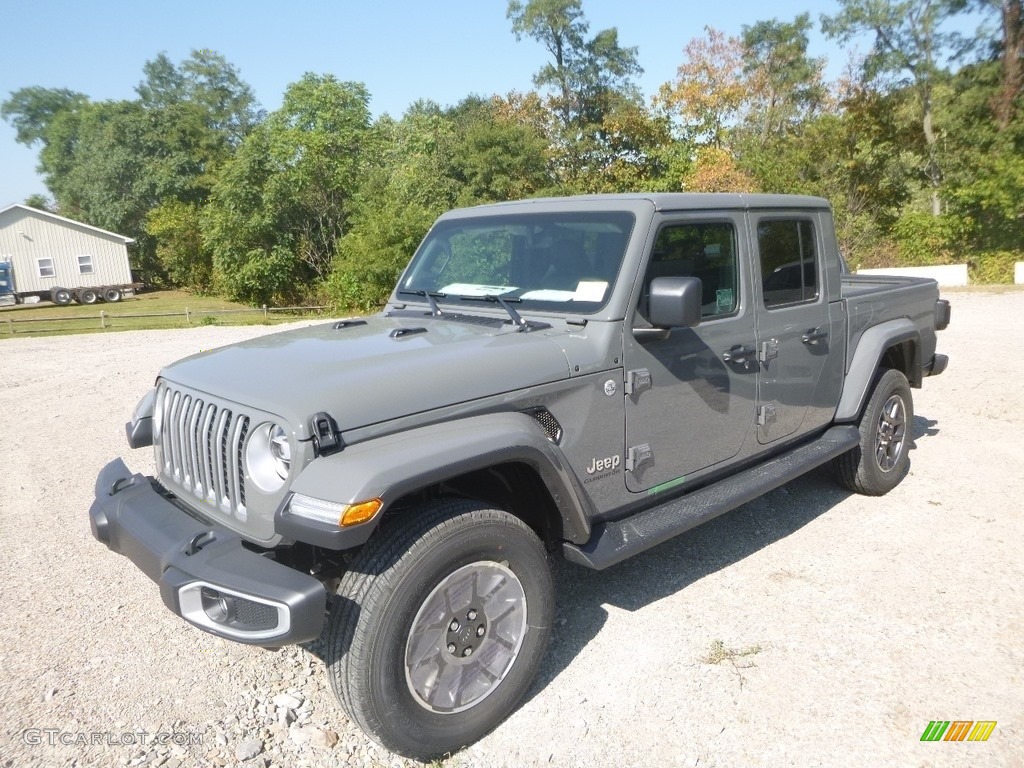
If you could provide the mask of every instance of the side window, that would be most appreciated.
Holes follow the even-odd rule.
[[[735,229],[731,222],[690,222],[683,224],[674,224],[663,227],[658,235],[643,283],[644,289],[639,308],[642,315],[647,316],[647,299],[652,279],[660,277],[693,276],[702,280],[702,319],[708,319],[733,313],[737,310],[739,298],[739,278]]]
[[[37,263],[38,273],[39,277],[53,277],[56,275],[52,258],[38,258]]]
[[[768,308],[815,300],[818,296],[818,259],[813,222],[805,219],[761,219],[757,231],[764,305]]]
[[[80,255],[77,257],[80,274],[93,274],[93,269],[92,259],[91,255]]]

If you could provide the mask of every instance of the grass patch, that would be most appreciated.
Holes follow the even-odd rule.
[[[741,660],[760,654],[763,650],[760,645],[749,646],[742,649],[736,649],[727,647],[722,640],[714,640],[709,649],[699,660],[703,663],[711,665],[719,665],[728,661],[739,680],[741,689],[746,681],[742,671],[757,666],[752,660],[745,662]]]
[[[155,291],[144,293],[117,303],[99,303],[92,305],[73,304],[61,307],[45,302],[0,308],[0,338],[16,336],[45,336],[129,330],[180,328],[209,325],[271,325],[322,314],[318,311],[269,311],[216,297],[197,296],[183,291]]]
[[[751,646],[740,650],[727,648],[722,640],[715,640],[711,645],[708,652],[700,659],[702,663],[716,665],[728,660],[734,663],[736,659],[752,656],[760,653],[762,649],[760,645]],[[746,667],[755,666],[752,662]]]

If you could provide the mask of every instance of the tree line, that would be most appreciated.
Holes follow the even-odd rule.
[[[434,218],[448,208],[534,196],[627,191],[770,192],[821,195],[833,203],[841,248],[852,267],[967,262],[979,282],[1011,282],[1013,261],[1024,260],[1024,0],[841,0],[837,15],[755,21],[734,37],[712,27],[683,45],[679,69],[649,98],[638,90],[639,51],[620,42],[616,28],[592,32],[580,0],[509,0],[510,33],[539,42],[546,52],[530,92],[468,96],[453,106],[418,100],[399,118],[371,116],[366,85],[311,72],[286,88],[279,110],[263,111],[237,69],[218,53],[199,49],[177,64],[163,54],[146,63],[133,100],[97,101],[71,90],[27,86],[11,93],[0,109],[21,143],[39,150],[39,167],[53,200],[33,196],[27,202],[137,239],[134,263],[156,281],[251,302],[327,301],[339,308],[369,309],[380,304]],[[826,35],[842,44],[856,37],[872,42],[866,56],[850,59],[837,82],[825,81],[825,60],[808,55],[809,34],[817,20]],[[968,12],[981,13],[988,25],[973,39],[947,31]]]

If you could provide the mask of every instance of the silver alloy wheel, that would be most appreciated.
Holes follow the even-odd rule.
[[[877,464],[882,472],[891,472],[896,465],[902,453],[906,436],[906,408],[903,400],[898,394],[894,394],[887,399],[880,413],[875,444],[875,456]]]
[[[519,579],[505,564],[492,561],[479,561],[459,568],[441,581],[430,593],[415,616],[406,645],[405,674],[409,689],[417,703],[432,712],[449,714],[463,711],[477,704],[493,692],[511,669],[519,653],[526,634],[527,608],[525,591]]]

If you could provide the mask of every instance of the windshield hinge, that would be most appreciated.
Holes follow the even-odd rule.
[[[635,471],[645,462],[653,458],[653,454],[649,444],[642,444],[640,445],[628,448],[625,464],[626,471]]]

